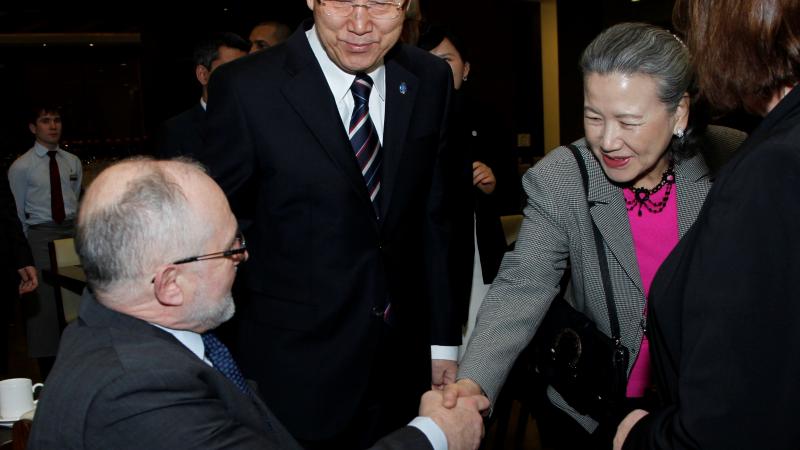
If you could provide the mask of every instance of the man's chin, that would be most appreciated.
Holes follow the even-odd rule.
[[[197,318],[202,325],[202,329],[208,330],[212,330],[216,328],[233,317],[235,313],[235,305],[231,293],[227,293],[214,310],[200,312],[204,316]]]

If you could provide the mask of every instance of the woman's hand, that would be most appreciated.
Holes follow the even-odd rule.
[[[485,163],[478,161],[473,161],[473,184],[485,194],[490,194],[495,190],[496,184],[496,179],[491,169]]]

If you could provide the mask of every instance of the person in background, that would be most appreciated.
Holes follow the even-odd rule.
[[[712,184],[704,159],[698,154],[704,123],[690,123],[690,57],[687,48],[667,30],[641,23],[620,23],[602,32],[585,48],[580,61],[584,85],[584,138],[574,143],[588,171],[588,199],[575,156],[566,146],[555,149],[524,175],[523,185],[529,198],[515,250],[505,255],[498,274],[478,313],[477,323],[459,371],[458,382],[445,388],[448,402],[460,395],[473,395],[482,391],[494,402],[517,356],[526,348],[559,291],[562,276],[569,262],[571,281],[571,299],[575,308],[592,320],[600,331],[610,335],[610,324],[592,224],[599,228],[606,255],[623,345],[630,351],[625,411],[650,401],[651,383],[647,338],[641,325],[651,281],[660,263],[692,225]],[[543,440],[556,449],[610,449],[619,411],[604,411],[604,423],[577,412],[553,387],[548,386],[544,412],[536,418]]]
[[[420,29],[423,18],[422,11],[419,0],[406,0],[407,5],[400,38],[400,42],[410,45],[417,45],[420,35]]]
[[[800,205],[795,194],[800,176],[800,12],[800,3],[794,0],[680,0],[675,3],[673,19],[677,29],[683,31],[695,61],[699,91],[719,112],[743,109],[764,118],[719,174],[695,225],[662,265],[651,289],[649,322],[654,367],[662,400],[662,406],[632,412],[617,428],[616,449],[796,449],[800,440],[798,405],[800,401],[800,359],[800,304],[797,293],[800,247]]]
[[[249,53],[254,53],[274,46],[286,40],[292,32],[289,26],[280,22],[271,20],[260,22],[260,23],[253,27],[248,38],[251,44]]]
[[[452,228],[452,241],[451,280],[454,297],[457,303],[460,323],[465,324],[464,342],[468,341],[473,329],[478,308],[496,275],[507,247],[500,218],[502,189],[497,189],[497,173],[506,189],[505,195],[518,199],[519,177],[516,173],[512,158],[504,158],[503,139],[493,114],[486,113],[490,110],[477,105],[466,88],[471,67],[466,46],[460,38],[442,26],[429,25],[420,37],[418,45],[447,62],[452,69],[454,85],[448,143],[452,150],[450,154],[456,161],[451,166],[456,171],[453,175],[464,189],[452,199],[451,206],[458,212]]]
[[[208,99],[208,84],[212,73],[220,66],[243,56],[247,55],[250,46],[248,42],[234,33],[215,33],[203,39],[197,43],[193,51],[193,59],[195,75],[202,89],[200,101],[187,110],[165,121],[161,128],[159,137],[156,144],[156,155],[163,158],[182,156],[190,157],[196,154],[202,146],[204,124]]]
[[[301,449],[259,396],[255,385],[246,382],[228,351],[211,331],[233,316],[236,308],[230,291],[239,266],[249,258],[246,243],[221,189],[198,165],[184,161],[156,161],[139,158],[118,163],[101,173],[88,189],[80,210],[76,244],[90,289],[84,294],[79,319],[66,328],[56,364],[38,403],[28,449],[63,449]],[[443,408],[441,392],[430,391],[421,398],[420,417],[379,441],[374,449],[476,449],[484,428],[478,409],[488,407],[488,398],[465,399],[454,411]],[[312,409],[314,404],[301,404],[299,408]]]
[[[16,204],[18,217],[24,228],[37,270],[38,280],[42,280],[42,270],[51,268],[48,242],[58,239],[72,238],[74,233],[74,218],[77,211],[83,173],[80,159],[59,146],[63,129],[60,109],[54,105],[42,105],[31,108],[28,127],[35,139],[34,146],[14,161],[8,170],[8,179]],[[51,285],[41,284],[36,291],[24,296],[23,309],[26,322],[28,353],[32,358],[37,358],[42,379],[46,378],[52,365],[58,346],[61,331],[54,291]]]
[[[0,379],[8,377],[8,328],[9,318],[14,316],[15,299],[36,289],[38,285],[38,279],[31,252],[18,217],[15,202],[7,180],[0,180],[0,233],[3,237],[0,247],[0,254],[4,255],[0,260]]]
[[[242,272],[247,299],[241,317],[237,350],[243,371],[261,384],[264,397],[287,428],[309,448],[366,448],[378,437],[413,418],[417,398],[433,384],[439,387],[454,380],[460,332],[452,307],[448,279],[448,201],[452,191],[443,170],[452,77],[446,64],[426,51],[398,43],[407,3],[401,0],[364,3],[306,0],[313,15],[284,44],[223,66],[212,78],[203,162],[225,191],[251,242],[252,258]]]

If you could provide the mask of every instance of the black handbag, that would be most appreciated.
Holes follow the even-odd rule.
[[[562,396],[566,402],[581,414],[588,415],[601,422],[614,421],[625,397],[629,351],[621,342],[619,326],[601,233],[592,219],[594,238],[600,265],[610,324],[611,338],[600,331],[588,317],[575,309],[560,295],[553,300],[533,339],[534,356],[533,361],[536,372]],[[585,191],[588,196],[588,176],[584,160],[575,146],[568,145],[579,166]]]

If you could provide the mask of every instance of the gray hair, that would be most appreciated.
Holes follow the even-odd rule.
[[[142,175],[127,183],[125,190],[118,199],[79,216],[75,240],[75,245],[87,277],[88,284],[94,291],[109,292],[142,277],[159,265],[173,261],[201,251],[203,238],[186,196],[180,186],[163,170],[154,164],[146,164],[146,159],[139,159],[144,162]]]
[[[580,63],[584,78],[592,74],[604,75],[618,73],[629,75],[644,74],[653,77],[658,86],[658,96],[670,112],[674,112],[684,94],[689,88],[692,78],[690,63],[690,55],[685,45],[673,34],[659,27],[642,23],[621,23],[608,28],[595,38],[583,52]]]

